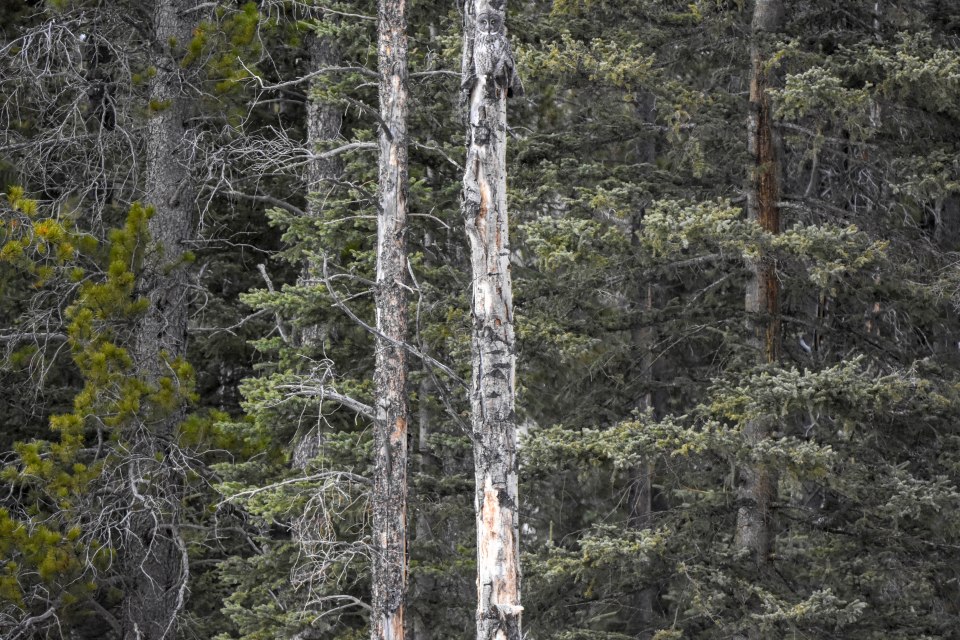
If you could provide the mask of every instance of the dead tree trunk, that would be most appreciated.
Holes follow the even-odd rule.
[[[467,130],[467,156],[464,179],[463,208],[472,266],[472,369],[471,398],[476,487],[475,502],[478,542],[477,569],[477,640],[521,640],[521,622],[515,395],[515,355],[506,192],[505,141],[506,133],[506,98],[520,87],[513,70],[514,65],[504,25],[506,7],[504,0],[466,0],[464,5],[463,92]]]
[[[376,348],[375,392],[375,472],[372,501],[373,511],[373,547],[371,635],[372,640],[399,640],[405,637],[404,621],[407,574],[406,538],[408,401],[407,394],[407,354],[404,345],[407,339],[407,193],[408,187],[407,144],[408,82],[406,1],[402,0],[381,0],[379,5],[378,54],[381,127],[379,137],[379,199],[376,286],[376,325],[379,333]]]
[[[780,233],[779,188],[779,140],[773,124],[773,115],[768,91],[773,81],[773,72],[766,67],[763,51],[763,39],[781,28],[784,12],[781,0],[757,0],[752,23],[750,109],[748,122],[749,150],[754,160],[747,196],[748,215],[770,234]],[[774,470],[760,462],[744,467],[738,494],[739,506],[734,543],[737,548],[748,553],[759,567],[766,564],[771,550],[771,506],[775,498],[776,480]],[[747,286],[745,304],[753,342],[759,353],[760,363],[771,364],[779,361],[781,349],[780,293],[775,260],[768,256],[761,256],[750,263],[751,276]],[[769,437],[770,419],[760,418],[744,425],[744,436],[748,445],[755,445]]]
[[[194,0],[160,0],[153,6],[152,62],[157,71],[150,84],[150,105],[146,130],[144,200],[156,210],[149,224],[151,243],[145,258],[139,289],[150,302],[138,329],[134,353],[139,378],[151,386],[172,375],[169,363],[186,355],[188,307],[187,278],[183,257],[187,242],[193,238],[196,189],[190,174],[187,144],[191,100],[184,95],[186,83],[182,82],[179,55],[192,37],[192,25],[184,11],[195,6]],[[185,603],[188,574],[186,546],[179,532],[184,489],[184,469],[176,444],[176,430],[184,415],[184,407],[137,424],[126,436],[131,444],[125,468],[129,494],[129,524],[123,541],[122,554],[126,585],[122,608],[122,625],[125,638],[149,640],[170,639],[176,637],[178,616]]]

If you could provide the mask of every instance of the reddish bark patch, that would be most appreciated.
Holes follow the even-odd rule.
[[[395,443],[406,438],[407,425],[405,417],[397,416],[395,423],[394,428],[391,434],[391,442]]]
[[[780,213],[778,205],[779,191],[777,169],[778,163],[774,134],[772,109],[767,91],[768,79],[758,58],[754,63],[754,78],[751,84],[751,99],[757,111],[757,120],[755,136],[756,170],[755,185],[757,204],[757,221],[764,230],[772,234],[780,233]],[[780,324],[779,283],[775,261],[767,257],[758,269],[757,278],[762,297],[763,311],[767,317],[763,340],[767,362],[776,362],[780,356]]]

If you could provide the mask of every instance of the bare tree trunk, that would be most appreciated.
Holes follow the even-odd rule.
[[[505,138],[506,134],[506,101],[509,91],[520,89],[513,72],[513,61],[504,29],[505,3],[501,0],[465,0],[464,13],[463,87],[467,121],[467,156],[464,179],[463,210],[470,247],[472,274],[472,350],[473,368],[471,397],[475,466],[478,549],[477,564],[477,640],[521,640],[521,622],[515,396],[515,353],[506,194]]]
[[[772,72],[765,67],[762,39],[781,28],[784,12],[781,0],[757,0],[753,16],[751,53],[752,75],[750,92],[749,149],[755,163],[748,192],[748,215],[769,233],[780,233],[779,190],[779,140],[773,125],[771,104],[767,92],[772,80]],[[758,566],[767,564],[771,548],[771,505],[775,498],[776,480],[774,471],[762,463],[745,467],[741,473],[741,483],[738,494],[739,507],[735,535],[735,547],[748,552]],[[752,339],[761,356],[761,363],[774,363],[779,360],[781,349],[781,330],[778,281],[775,261],[766,255],[750,263],[751,277],[746,290],[745,305],[753,335]],[[769,437],[770,422],[762,418],[747,423],[744,427],[745,441],[752,446]]]
[[[404,619],[407,582],[406,527],[407,481],[407,435],[409,415],[407,392],[407,353],[403,345],[407,340],[407,255],[406,232],[408,174],[407,155],[408,74],[406,0],[381,0],[379,7],[378,49],[380,81],[379,88],[381,117],[376,295],[376,326],[381,335],[377,340],[375,381],[376,411],[374,452],[375,470],[373,493],[373,608],[370,627],[372,640],[398,640],[405,637]]]
[[[145,201],[156,210],[148,225],[152,242],[145,258],[140,290],[150,303],[138,329],[134,353],[139,376],[151,386],[172,375],[169,363],[186,355],[188,306],[187,277],[183,262],[185,243],[193,237],[196,190],[190,175],[186,122],[190,116],[191,102],[185,95],[178,55],[192,38],[192,26],[184,17],[183,11],[194,6],[194,0],[158,0],[153,9],[153,65],[157,71],[150,84],[150,110],[146,131],[146,156]],[[124,638],[150,640],[176,638],[178,614],[184,607],[188,574],[186,548],[178,530],[184,489],[183,470],[176,443],[176,430],[184,415],[185,406],[139,425],[129,434],[131,449],[125,468],[129,490],[129,525],[123,543],[123,564],[127,583],[121,612]]]

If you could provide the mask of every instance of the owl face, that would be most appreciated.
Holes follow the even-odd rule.
[[[483,12],[477,18],[477,29],[478,33],[488,35],[503,33],[503,18],[500,14],[493,12]]]

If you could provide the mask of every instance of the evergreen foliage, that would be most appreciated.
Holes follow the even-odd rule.
[[[524,632],[536,639],[953,638],[960,618],[960,268],[960,85],[960,10],[943,1],[789,1],[781,30],[755,43],[776,86],[769,90],[779,142],[781,233],[767,232],[744,212],[753,170],[748,141],[752,1],[536,0],[511,4],[507,26],[526,93],[508,104],[508,176],[518,359]],[[186,271],[192,309],[188,357],[164,355],[159,379],[142,376],[132,356],[148,301],[142,289],[151,208],[134,203],[143,184],[142,138],[151,108],[144,89],[152,77],[145,41],[121,16],[137,16],[138,3],[73,1],[2,6],[0,183],[16,184],[0,207],[0,446],[0,635],[12,638],[120,638],[120,605],[131,578],[121,562],[131,464],[161,497],[167,482],[184,490],[175,524],[191,569],[175,637],[226,640],[367,638],[371,521],[373,367],[377,168],[376,3],[369,1],[198,3],[193,39],[174,48],[197,99],[190,120],[202,231],[173,268]],[[472,445],[469,432],[470,275],[459,202],[465,150],[459,100],[462,14],[450,3],[420,0],[410,5],[410,234],[411,403],[408,636],[420,640],[472,637],[476,587]],[[742,468],[776,469],[770,561],[759,565],[734,544]],[[782,355],[761,365],[743,299],[752,260],[776,261]],[[170,442],[156,442],[163,464],[136,456],[133,437],[171,418],[178,425]],[[310,148],[306,118],[317,103],[342,117],[336,134]],[[339,64],[307,78],[315,38],[335,43]],[[320,157],[336,164],[336,174],[306,193],[306,165]],[[58,34],[53,50],[39,48],[38,24]],[[770,435],[757,444],[744,431],[759,422]],[[74,50],[67,32],[89,35]]]

